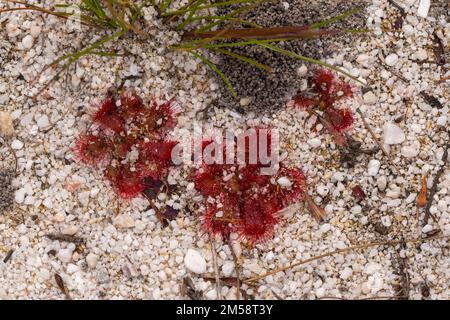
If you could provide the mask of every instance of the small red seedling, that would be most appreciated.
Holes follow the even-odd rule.
[[[103,165],[104,175],[119,196],[125,199],[131,199],[140,195],[146,188],[149,181],[158,181],[165,178],[172,163],[171,153],[177,142],[167,140],[167,134],[176,124],[176,118],[179,111],[173,99],[159,105],[154,98],[149,105],[145,105],[142,98],[134,92],[123,91],[118,99],[112,94],[108,94],[92,117],[93,125],[78,137],[74,151],[78,159],[89,165]],[[132,152],[139,154],[136,158],[131,156]]]
[[[352,88],[347,82],[335,76],[335,74],[328,70],[319,70],[310,82],[311,86],[311,92],[298,95],[293,98],[294,106],[308,112],[310,116],[317,116],[316,126],[320,122],[328,132],[333,135],[336,143],[341,146],[347,143],[345,132],[350,129],[354,121],[354,117],[352,111],[346,108],[338,108],[334,105],[339,101],[349,98],[353,96]]]

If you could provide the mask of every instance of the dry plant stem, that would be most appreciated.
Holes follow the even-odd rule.
[[[14,171],[17,176],[18,174],[18,160],[16,154],[9,143],[4,139],[2,138],[0,138],[1,140],[5,145],[8,149],[11,154],[13,155],[14,159],[14,167],[15,167]]]
[[[230,250],[232,254],[235,265],[236,277],[236,288],[237,286],[236,299],[239,300],[240,300],[240,295],[241,285],[239,268],[238,259],[235,252],[234,252],[233,248],[230,243],[230,241],[228,241],[228,243]]]
[[[410,292],[410,277],[408,272],[408,268],[407,259],[400,256],[400,253],[398,249],[395,251],[396,259],[398,264],[399,270],[398,270],[400,278],[401,278],[401,290],[397,296],[397,299],[402,299],[409,300]]]
[[[336,35],[342,32],[334,30],[318,30],[303,26],[287,26],[283,27],[263,28],[230,29],[207,32],[188,32],[182,37],[185,39],[211,39],[211,38],[223,40],[247,40],[262,39],[260,40],[269,39],[308,39],[328,35]]]
[[[46,14],[52,15],[66,20],[70,17],[69,16],[64,14],[49,10],[36,6],[27,3],[27,2],[22,1],[4,0],[7,2],[11,3],[24,5],[26,7],[7,8],[9,9],[0,10],[0,13],[12,12],[17,11],[37,11]],[[81,21],[80,22],[80,23],[86,26],[95,27],[95,25]]]
[[[430,191],[426,205],[425,210],[424,221],[423,219],[422,225],[425,226],[428,222],[430,216],[432,217],[435,222],[437,222],[437,219],[432,215],[431,214],[430,210],[433,200],[434,196],[437,191],[437,186],[439,182],[440,178],[443,174],[448,160],[448,150],[450,147],[450,130],[448,131],[447,132],[448,136],[448,140],[442,157],[441,160],[443,163],[442,165],[436,174],[435,178],[434,178],[432,187],[431,187]]]
[[[392,159],[389,154],[386,150],[383,145],[380,141],[367,122],[363,114],[360,109],[357,109],[357,113],[360,115],[362,120],[365,127],[369,132],[380,149],[383,153],[388,159],[391,164],[394,168],[396,172],[396,174],[400,174],[400,172],[398,168],[392,160]]]
[[[311,214],[316,220],[319,223],[323,221],[326,216],[325,210],[316,205],[313,199],[306,193],[305,194],[305,201],[307,204],[308,209]]]
[[[14,250],[12,249],[10,249],[7,254],[3,260],[3,263],[7,263],[11,258],[14,252]]]
[[[386,245],[393,246],[404,243],[408,243],[421,242],[439,239],[445,239],[449,236],[432,236],[434,237],[405,240],[381,241],[365,244],[354,246],[325,253],[308,259],[302,260],[266,273],[262,275],[251,278],[244,281],[246,283],[253,283],[269,276],[310,262],[321,259],[325,257],[333,255],[371,247]]]
[[[59,274],[55,273],[54,276],[55,281],[57,285],[60,290],[64,295],[66,300],[72,300],[72,299],[68,291],[62,278]]]
[[[210,238],[211,249],[212,255],[213,265],[215,276],[216,288],[217,298],[218,300],[222,300],[221,293],[221,287],[220,278],[217,261],[217,253],[214,241],[211,239]]]
[[[149,204],[151,207],[155,212],[156,217],[157,217],[159,222],[164,226],[164,218],[162,216],[161,212],[154,203],[152,199],[143,192],[142,195],[148,200]]]

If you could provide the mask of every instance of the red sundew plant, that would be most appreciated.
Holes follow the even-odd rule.
[[[335,74],[328,70],[319,70],[311,80],[311,92],[295,96],[293,99],[295,107],[307,111],[310,116],[317,116],[317,121],[314,127],[319,123],[333,136],[337,145],[342,146],[346,145],[347,141],[345,133],[352,126],[354,119],[352,111],[346,108],[336,108],[335,104],[339,101],[353,96],[352,88],[347,82],[335,76]]]
[[[175,104],[173,99],[160,104],[154,98],[148,106],[143,101],[136,93],[125,91],[120,94],[119,100],[113,93],[109,93],[92,116],[92,126],[78,137],[74,150],[78,159],[91,166],[102,166],[104,175],[119,196],[125,199],[131,199],[140,195],[147,187],[151,188],[159,181],[165,178],[172,163],[171,158],[171,153],[177,142],[167,140],[167,134],[176,124],[176,118],[179,111]]]
[[[227,240],[231,233],[238,233],[240,237],[252,244],[263,242],[271,238],[280,220],[279,211],[298,201],[305,201],[309,209],[315,218],[320,222],[325,216],[325,212],[315,204],[308,194],[306,179],[302,171],[296,168],[288,168],[281,164],[277,173],[273,176],[260,174],[260,170],[263,166],[258,158],[257,164],[236,165],[224,164],[203,164],[195,173],[194,177],[195,187],[205,198],[205,209],[201,217],[203,229],[211,235],[218,235]],[[246,144],[246,154],[250,145]],[[212,142],[206,141],[203,147]]]

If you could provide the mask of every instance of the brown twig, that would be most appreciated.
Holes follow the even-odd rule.
[[[79,244],[84,244],[85,242],[85,240],[83,238],[71,236],[70,235],[58,234],[47,234],[46,237],[53,241],[59,241],[72,243]]]
[[[60,290],[64,295],[66,299],[67,300],[71,300],[70,294],[69,293],[66,287],[62,278],[59,274],[55,273],[54,277],[57,285]]]
[[[301,265],[333,255],[371,247],[380,246],[386,245],[393,246],[404,243],[422,242],[431,240],[448,238],[448,236],[434,236],[434,237],[404,240],[384,241],[380,241],[354,246],[336,250],[329,252],[310,258],[289,264],[289,265],[281,267],[275,270],[267,272],[265,274],[248,279],[243,282],[247,283],[253,283],[274,274],[290,269],[294,268]]]
[[[166,220],[164,218],[161,212],[157,207],[151,198],[144,192],[141,193],[149,202],[150,207],[155,211],[155,214],[158,220],[161,224],[164,227],[168,226],[168,224]]]
[[[359,108],[358,107],[357,112],[360,116],[366,129],[368,130],[375,142],[383,153],[388,159],[391,164],[395,169],[396,173],[399,174],[399,170],[398,168],[393,161],[389,154],[384,147],[382,143],[381,143],[376,135],[372,129],[367,122],[363,114]]]
[[[11,250],[9,250],[7,254],[3,260],[4,263],[7,263],[11,258],[14,251],[12,248]]]
[[[24,5],[24,7],[7,8],[7,9],[0,10],[0,14],[3,13],[19,11],[37,11],[44,14],[48,14],[51,15],[67,20],[70,18],[70,14],[50,10],[21,1],[5,0],[7,2],[11,3]],[[92,24],[82,20],[79,20],[81,24],[86,26],[98,28],[98,26],[94,24]]]
[[[396,297],[399,299],[409,300],[410,288],[410,279],[408,271],[407,259],[400,256],[399,250],[396,250],[395,252],[397,267],[398,267],[397,272],[400,278],[400,284],[399,284]]]

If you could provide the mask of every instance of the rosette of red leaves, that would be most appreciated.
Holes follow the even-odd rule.
[[[323,210],[316,205],[307,193],[306,177],[301,170],[296,168],[286,168],[283,163],[275,176],[261,175],[260,169],[264,166],[258,160],[257,164],[247,164],[239,167],[227,164],[203,164],[201,168],[196,171],[194,177],[195,187],[205,198],[205,210],[201,218],[203,229],[211,235],[218,235],[227,240],[231,233],[238,233],[240,237],[252,244],[263,242],[271,238],[280,220],[279,211],[298,201],[305,201],[315,218],[320,221],[324,218],[325,214]],[[292,184],[288,187],[283,187],[276,181],[282,177],[287,178]],[[212,141],[205,141],[202,147],[206,147]],[[247,143],[246,148],[246,154],[249,146]],[[268,141],[270,145],[270,136]]]
[[[342,79],[338,78],[331,71],[323,69],[318,71],[310,81],[311,87],[311,92],[298,95],[293,98],[294,106],[308,112],[310,116],[314,115],[327,131],[332,134],[337,144],[342,146],[346,144],[345,132],[350,129],[354,121],[353,112],[347,108],[336,108],[336,102],[352,97],[353,93],[350,85]]]
[[[131,199],[141,194],[147,186],[149,181],[158,181],[165,178],[171,165],[171,153],[177,142],[167,140],[167,134],[176,124],[176,120],[179,110],[176,106],[173,99],[160,104],[153,98],[150,104],[146,105],[141,97],[134,92],[123,91],[118,98],[113,94],[109,93],[92,116],[93,124],[87,132],[81,133],[76,142],[74,150],[78,159],[87,164],[93,166],[103,165],[104,175],[119,196],[125,199]],[[129,155],[133,150],[138,153],[137,159],[129,160]]]

